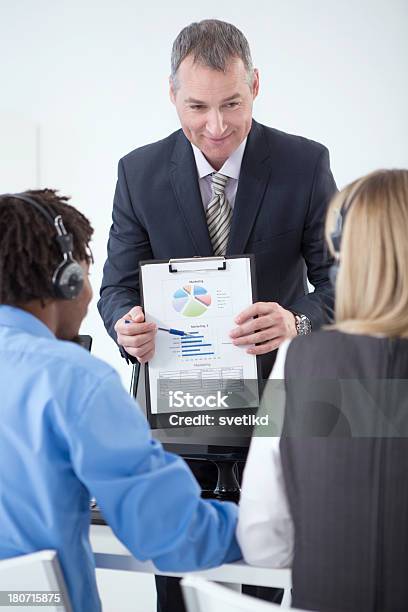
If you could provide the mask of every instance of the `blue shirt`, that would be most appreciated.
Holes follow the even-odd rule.
[[[106,520],[120,539],[139,560],[153,560],[158,569],[165,571],[195,570],[238,559],[241,555],[235,538],[236,510],[235,504],[201,500],[198,484],[182,459],[165,451],[160,444],[152,439],[147,422],[137,405],[124,389],[116,372],[108,365],[73,343],[58,340],[40,320],[23,310],[0,305],[0,558],[8,558],[47,548],[57,550],[75,612],[95,612],[101,609],[95,580],[94,559],[89,540],[90,496],[96,498]]]

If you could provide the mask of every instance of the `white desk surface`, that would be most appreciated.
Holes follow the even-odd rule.
[[[91,525],[90,538],[95,557],[96,567],[102,569],[106,569],[150,573],[181,577],[183,573],[158,572],[151,562],[141,562],[134,558],[128,550],[116,537],[108,526],[102,525]],[[194,572],[195,575],[217,582],[252,585],[287,589],[291,589],[291,569],[273,569],[250,566],[241,560],[212,569]]]

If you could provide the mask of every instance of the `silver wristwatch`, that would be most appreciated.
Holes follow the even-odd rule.
[[[295,318],[295,323],[296,327],[297,335],[306,335],[312,332],[311,320],[305,315],[301,314],[294,314]]]

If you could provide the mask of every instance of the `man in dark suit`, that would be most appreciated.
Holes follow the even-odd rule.
[[[262,376],[267,379],[274,361],[276,350],[284,339],[319,328],[327,319],[333,305],[333,297],[328,275],[330,263],[324,252],[323,222],[327,205],[336,188],[330,168],[328,150],[318,143],[261,125],[252,119],[252,107],[259,90],[259,74],[253,67],[248,43],[242,33],[232,25],[214,20],[208,20],[183,28],[173,45],[170,96],[178,114],[182,128],[161,141],[136,149],[119,161],[118,180],[100,300],[98,306],[108,332],[118,344],[124,357],[144,363],[153,356],[156,330],[155,324],[145,322],[141,306],[138,265],[143,260],[251,253],[255,254],[257,290],[259,301],[238,316],[231,332],[233,343],[247,345],[247,352],[261,356]],[[307,277],[316,289],[308,294]]]

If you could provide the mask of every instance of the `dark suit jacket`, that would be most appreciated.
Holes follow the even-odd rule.
[[[324,246],[323,225],[327,205],[336,188],[330,168],[328,150],[319,143],[272,129],[253,121],[243,158],[227,250],[227,254],[255,253],[258,301],[276,301],[287,309],[308,315],[315,330],[327,319],[333,307],[333,295],[328,276],[330,262]],[[137,149],[119,161],[118,179],[113,208],[113,220],[108,243],[108,257],[105,266],[98,308],[110,335],[115,341],[114,323],[132,307],[140,303],[139,274],[138,265],[141,260],[178,258],[213,255],[200,193],[193,150],[181,129],[162,140]],[[267,378],[276,356],[271,353],[261,358],[263,376]],[[316,290],[308,295],[306,272]]]
[[[408,339],[367,336],[336,331],[322,331],[309,337],[297,338],[289,346],[285,364],[286,403],[284,425],[280,449],[285,486],[295,529],[294,559],[292,565],[292,605],[297,608],[322,612],[405,612],[408,608],[408,523],[408,396],[406,392],[408,373]]]

